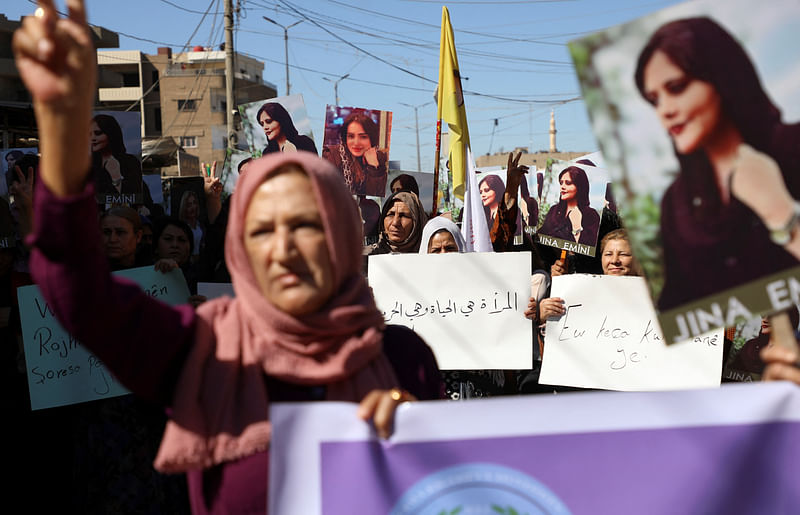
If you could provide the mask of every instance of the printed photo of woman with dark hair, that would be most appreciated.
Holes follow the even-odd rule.
[[[255,157],[278,152],[288,152],[307,151],[318,155],[318,151],[313,138],[309,119],[307,115],[302,95],[298,94],[253,102],[239,106],[239,110],[245,135],[251,154]]]
[[[624,198],[619,199],[620,214],[630,231],[635,253],[641,257],[665,335],[693,336],[716,326],[730,326],[736,317],[748,318],[784,309],[795,297],[775,294],[800,278],[800,103],[798,83],[800,44],[794,34],[800,20],[800,3],[780,0],[755,9],[745,0],[723,2],[706,0],[674,7],[608,31],[608,39],[583,40],[571,43],[572,54],[588,56],[577,68],[585,95],[596,95],[595,87],[604,90],[590,107],[596,134]],[[635,59],[619,60],[624,55]]]
[[[128,135],[128,140],[135,139],[138,143],[138,148],[132,150],[139,155],[141,151],[141,139],[133,137],[134,132],[140,134],[139,113],[116,112],[96,113],[92,120],[90,131],[90,140],[92,159],[92,172],[97,200],[101,203],[111,203],[130,204],[142,202],[142,173],[140,160],[136,155],[129,153],[126,144],[126,138],[123,134],[123,125]]]
[[[391,112],[327,106],[329,115],[332,109],[338,110],[337,116],[331,118],[330,123],[326,118],[326,134],[323,155],[341,171],[347,184],[354,195],[384,196],[388,172],[389,142],[391,127]]]

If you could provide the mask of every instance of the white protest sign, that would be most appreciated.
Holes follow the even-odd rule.
[[[530,296],[530,253],[408,254],[369,256],[369,282],[379,309],[383,312],[386,323],[405,325],[415,330],[434,351],[440,369],[529,369],[532,365],[532,322],[523,316]]]
[[[129,393],[111,374],[100,360],[82,345],[59,324],[50,305],[45,301],[36,285],[21,287],[17,290],[19,303],[31,407],[34,410],[115,397]],[[146,294],[171,305],[185,304],[190,294],[183,275],[179,268],[164,274],[149,266],[116,272],[115,275],[124,277],[138,283]]]
[[[632,391],[714,387],[720,384],[724,335],[722,328],[696,337],[689,341],[666,346],[644,279],[640,277],[623,277],[576,274],[553,278],[551,297],[558,297],[564,300],[567,311],[560,319],[547,321],[545,343],[540,383],[581,387]]]
[[[198,295],[205,296],[209,300],[226,296],[235,297],[235,293],[233,289],[232,283],[216,283],[198,282],[197,288]]]

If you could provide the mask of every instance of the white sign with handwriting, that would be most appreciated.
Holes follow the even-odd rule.
[[[540,383],[546,384],[615,390],[636,391],[715,387],[720,384],[725,329],[720,328],[687,341],[667,346],[664,341],[645,281],[642,277],[622,277],[575,274],[553,278],[551,296],[564,299],[566,313],[560,319],[547,320],[545,343]]]
[[[530,297],[530,252],[517,253],[407,254],[369,256],[369,279],[378,307],[383,313],[386,323],[404,325],[413,328],[434,351],[440,370],[473,369],[530,369],[532,365],[532,322],[523,316]]]

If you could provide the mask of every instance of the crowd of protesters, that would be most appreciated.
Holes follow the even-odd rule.
[[[69,0],[69,17],[59,19],[51,3],[43,1],[40,15],[27,18],[13,41],[17,64],[34,101],[41,142],[41,157],[16,155],[7,173],[12,204],[0,199],[0,228],[6,244],[0,248],[0,286],[3,384],[11,403],[12,460],[22,478],[38,477],[53,495],[37,501],[46,509],[85,513],[248,513],[265,511],[270,439],[269,402],[278,401],[345,400],[359,403],[359,416],[373,423],[379,435],[387,437],[396,405],[414,399],[458,399],[571,390],[538,383],[538,369],[545,351],[542,331],[546,321],[564,314],[564,299],[549,296],[552,277],[572,273],[642,276],[622,220],[610,206],[600,215],[588,207],[586,171],[576,166],[560,173],[561,201],[548,212],[544,223],[577,242],[588,241],[588,233],[599,232],[597,257],[560,253],[538,243],[524,226],[538,219],[538,207],[523,186],[524,217],[517,200],[528,169],[510,154],[505,184],[498,178],[483,180],[480,190],[495,252],[531,251],[531,295],[524,315],[534,324],[533,360],[516,370],[474,370],[439,372],[431,348],[409,328],[385,325],[366,280],[366,255],[411,253],[432,254],[465,252],[466,244],[457,222],[448,213],[426,214],[416,181],[408,174],[396,178],[380,209],[369,199],[354,200],[340,173],[325,160],[294,145],[242,165],[235,193],[225,200],[215,172],[206,178],[203,202],[189,191],[181,197],[178,212],[168,216],[155,204],[98,206],[91,178],[98,169],[91,155],[73,150],[89,147],[89,133],[103,121],[92,117],[96,68],[82,1]],[[16,288],[37,283],[63,325],[112,370],[133,395],[34,412],[30,408]],[[765,321],[759,336],[723,356],[725,379],[733,368],[755,377],[800,379],[792,352],[768,346],[769,323]],[[182,272],[191,293],[184,306],[168,308],[110,272],[143,266]],[[237,297],[209,300],[197,295],[197,282],[232,282]],[[104,165],[113,187],[124,192],[132,176]]]

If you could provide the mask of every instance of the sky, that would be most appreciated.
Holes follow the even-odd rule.
[[[674,0],[455,0],[447,3],[436,0],[234,0],[236,15],[235,50],[265,62],[263,79],[277,86],[279,97],[286,94],[284,30],[263,17],[285,26],[300,23],[288,29],[290,93],[303,95],[317,145],[321,145],[326,104],[334,104],[334,82],[338,80],[339,105],[393,111],[393,126],[390,158],[406,170],[417,170],[416,134],[419,134],[421,170],[433,171],[436,113],[433,94],[438,78],[439,39],[443,4],[449,8],[460,66],[473,153],[477,156],[525,146],[532,151],[549,149],[549,111],[555,110],[558,150],[591,152],[597,149],[566,45],[569,41],[679,3]],[[224,0],[86,0],[90,22],[119,33],[119,49],[155,54],[158,47],[171,46],[174,52],[197,45],[218,47],[224,40]],[[33,12],[36,3],[29,0],[14,0],[0,9],[11,21]]]

